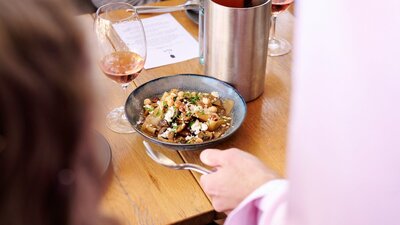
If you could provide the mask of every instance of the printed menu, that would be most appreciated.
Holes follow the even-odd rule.
[[[198,57],[199,56],[198,43],[170,13],[147,18],[142,20],[145,32],[147,44],[147,56],[144,68],[148,69],[166,65],[176,63]],[[134,46],[136,41],[139,37],[135,34],[127,31],[126,27],[131,25],[130,22],[125,22],[112,25],[124,43],[133,51]]]

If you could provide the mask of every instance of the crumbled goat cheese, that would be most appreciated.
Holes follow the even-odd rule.
[[[174,116],[175,112],[175,111],[174,107],[170,106],[172,107],[169,107],[164,117],[165,120],[170,123],[171,121],[172,123],[172,117]]]
[[[200,131],[206,131],[208,128],[208,126],[204,123],[199,122],[199,120],[197,120],[192,124],[191,129],[196,135],[200,133]]]
[[[200,122],[197,120],[192,124],[191,129],[196,135],[200,132],[201,126]]]
[[[202,100],[203,103],[207,105],[211,102],[210,101],[209,98],[207,98],[203,97]]]
[[[192,136],[186,136],[185,139],[187,141],[191,140],[191,139],[195,137]]]
[[[219,93],[215,91],[210,93],[212,94],[211,95],[217,98],[219,98]]]
[[[163,132],[160,136],[167,139],[169,134],[172,130],[171,128],[167,128],[167,129],[164,133]]]
[[[199,111],[203,110],[203,108],[204,107],[200,106],[189,104],[189,112],[194,113],[198,112]]]
[[[204,123],[201,123],[201,129],[202,131],[206,131],[208,129],[208,125]]]

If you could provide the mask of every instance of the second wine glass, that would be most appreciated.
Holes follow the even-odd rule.
[[[291,47],[290,43],[286,40],[282,38],[277,38],[275,33],[276,29],[276,23],[277,17],[280,13],[284,11],[292,4],[294,0],[272,0],[272,4],[271,33],[271,37],[269,38],[268,49],[268,55],[273,56],[278,56],[286,54],[290,52],[291,51]]]
[[[109,3],[99,8],[96,13],[95,24],[95,30],[98,42],[99,50],[99,64],[101,69],[106,76],[112,80],[120,84],[122,88],[125,92],[130,83],[137,77],[144,67],[146,56],[146,40],[143,25],[135,9],[132,5],[125,3]],[[114,109],[108,114],[106,124],[112,130],[118,133],[131,133],[135,131],[127,120],[125,114],[124,107],[122,106]]]

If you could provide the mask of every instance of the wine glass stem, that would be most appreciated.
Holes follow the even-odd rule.
[[[123,84],[121,85],[123,90],[124,96],[128,95],[127,94],[127,89],[129,85],[130,84]]]
[[[277,15],[272,15],[271,21],[272,19],[271,26],[271,31],[270,40],[275,40],[275,35],[276,25]]]
[[[127,95],[127,89],[129,85],[129,83],[127,84],[123,84],[121,85],[123,90],[124,99],[126,99]],[[121,117],[123,117],[121,118],[125,120],[127,119],[125,113],[123,113]],[[124,105],[124,101],[122,105],[123,107]]]

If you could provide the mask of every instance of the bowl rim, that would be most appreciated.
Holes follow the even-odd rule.
[[[235,87],[226,82],[211,76],[198,74],[185,73],[181,74],[168,75],[153,79],[146,82],[135,88],[128,96],[125,102],[124,111],[127,116],[127,110],[128,102],[132,95],[136,93],[145,86],[151,83],[156,82],[159,80],[166,79],[173,77],[181,77],[190,76],[209,79],[212,79],[223,84],[225,86],[233,90],[239,97],[244,107],[244,111],[243,118],[238,125],[233,128],[228,135],[223,135],[222,137],[200,143],[187,144],[166,142],[160,140],[153,137],[151,137],[143,132],[137,127],[136,122],[134,124],[130,121],[128,115],[127,118],[129,122],[136,132],[145,138],[156,144],[161,144],[167,146],[176,150],[179,148],[179,150],[192,150],[197,146],[210,145],[216,142],[219,142],[228,138],[236,132],[240,127],[243,123],[246,117],[247,113],[247,104],[243,97]]]

